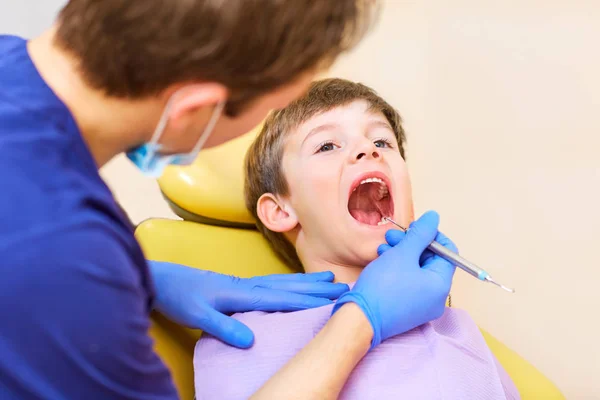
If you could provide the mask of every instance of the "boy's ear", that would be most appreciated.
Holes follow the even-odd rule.
[[[280,199],[270,193],[266,193],[260,197],[257,203],[257,213],[259,218],[266,228],[272,231],[282,233],[288,232],[294,229],[298,225],[298,220],[294,211],[290,206]]]

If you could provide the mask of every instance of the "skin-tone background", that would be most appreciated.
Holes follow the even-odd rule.
[[[456,242],[464,255],[488,269],[499,280],[518,289],[514,296],[478,282],[458,270],[452,292],[454,305],[468,310],[476,322],[524,356],[557,383],[568,399],[600,399],[600,325],[597,321],[599,305],[600,262],[595,251],[600,234],[600,121],[600,51],[600,3],[591,0],[559,1],[528,0],[499,2],[491,0],[388,0],[378,27],[354,52],[338,62],[329,75],[361,81],[376,89],[403,114],[408,135],[408,159],[417,216],[427,209],[436,209],[442,217],[441,229]],[[153,181],[142,177],[122,156],[107,165],[102,172],[135,223],[149,217],[173,217]],[[0,17],[0,31],[29,36],[37,35],[50,24],[64,0],[25,0],[4,5]]]

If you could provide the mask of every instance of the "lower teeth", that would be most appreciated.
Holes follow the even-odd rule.
[[[388,223],[389,221],[384,217],[382,217],[381,221],[378,222],[377,225],[380,226]]]

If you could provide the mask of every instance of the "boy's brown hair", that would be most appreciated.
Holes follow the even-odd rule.
[[[156,94],[173,84],[181,82],[210,81],[221,83],[229,89],[230,93],[226,108],[227,115],[234,115],[255,98],[292,80],[308,70],[329,66],[339,55],[354,46],[372,24],[378,8],[378,0],[235,0],[70,0],[60,13],[57,26],[56,44],[74,56],[79,64],[79,70],[87,83],[111,96],[137,98]]]
[[[258,230],[268,239],[275,251],[287,265],[299,271],[303,268],[293,244],[288,241],[282,233],[270,231],[261,222],[257,213],[257,201],[265,193],[284,196],[288,195],[288,186],[282,170],[282,162],[285,140],[288,134],[313,116],[350,103],[357,100],[365,100],[370,106],[370,110],[382,113],[386,118],[394,132],[399,146],[400,155],[405,158],[404,144],[406,139],[399,113],[373,90],[365,85],[341,79],[324,79],[313,83],[306,94],[280,111],[272,112],[267,118],[261,131],[247,152],[245,163],[245,203],[255,220]]]

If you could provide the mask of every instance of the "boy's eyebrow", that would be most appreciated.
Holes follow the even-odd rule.
[[[339,128],[339,124],[333,123],[325,123],[327,124],[320,125],[312,129],[306,136],[303,140],[302,145],[312,136],[321,132]],[[386,128],[387,129],[394,133],[393,129],[390,124],[381,120],[375,119],[368,123],[369,128],[378,127]]]
[[[373,120],[368,123],[369,127],[381,127],[386,128],[393,132],[393,128],[390,125],[390,124],[381,120]]]
[[[314,128],[307,134],[302,143],[302,145],[312,136],[323,131],[334,129],[339,127],[339,125],[334,123],[325,123],[327,124],[320,125]]]

